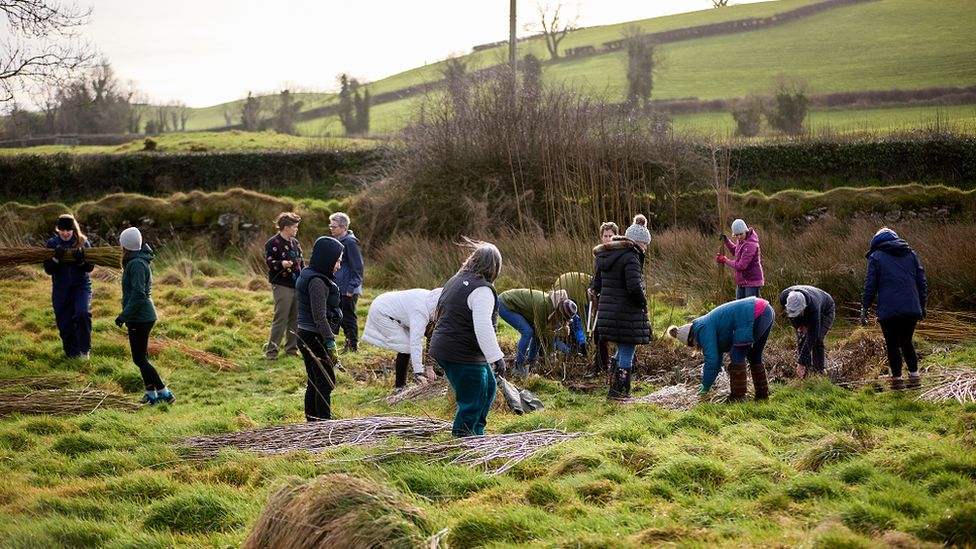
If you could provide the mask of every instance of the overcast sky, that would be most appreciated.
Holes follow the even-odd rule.
[[[281,0],[275,1],[239,0],[78,0],[81,5],[93,5],[92,22],[82,31],[101,53],[109,59],[121,81],[133,80],[152,102],[182,101],[195,108],[237,99],[251,91],[271,92],[287,88],[300,91],[333,91],[337,74],[344,71],[369,82],[445,58],[454,53],[468,53],[473,45],[507,39],[509,0]],[[566,6],[579,13],[581,27],[606,24],[710,8],[711,0],[567,0]],[[528,19],[536,19],[536,0],[519,0],[519,34]],[[757,0],[733,0],[733,4]]]

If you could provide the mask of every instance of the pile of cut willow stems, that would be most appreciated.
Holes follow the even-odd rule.
[[[405,401],[409,401],[420,400],[444,396],[448,394],[449,384],[445,378],[438,378],[423,385],[415,385],[396,392],[384,398],[389,405],[395,405]]]
[[[37,247],[10,247],[8,248],[0,248],[0,268],[28,264],[39,264],[53,257],[53,249]],[[121,264],[122,253],[120,247],[106,246],[85,248],[84,261],[94,265],[113,268],[120,268]],[[69,250],[60,261],[67,263],[73,263],[74,259]]]
[[[0,391],[0,417],[7,416],[15,413],[28,414],[69,415],[91,413],[100,408],[109,408],[129,411],[139,409],[140,405],[127,399],[121,395],[94,389],[72,390],[59,389],[33,391],[26,393]]]
[[[472,467],[480,467],[490,476],[502,474],[521,462],[568,440],[585,435],[585,433],[567,433],[553,429],[542,429],[517,433],[474,436],[427,443],[410,442],[387,452],[376,454],[362,458],[371,461],[382,461],[407,455],[424,456],[427,463],[444,462]]]
[[[920,400],[939,402],[954,400],[962,404],[976,402],[976,368],[941,367],[937,370],[930,370],[923,378],[923,383],[927,386],[919,396]]]
[[[215,457],[224,447],[272,455],[282,454],[295,451],[319,452],[339,446],[357,446],[377,444],[391,437],[407,439],[426,438],[450,432],[451,424],[442,420],[395,415],[321,421],[293,424],[217,435],[193,437],[183,442],[191,450],[189,458],[200,458]]]
[[[175,340],[165,337],[154,337],[150,342],[148,348],[149,354],[157,354],[168,348],[172,348],[181,353],[192,358],[199,363],[214,367],[217,371],[226,370],[235,370],[238,368],[237,364],[230,360],[210,352],[200,350]]]

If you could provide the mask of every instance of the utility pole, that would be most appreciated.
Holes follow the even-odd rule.
[[[516,50],[517,46],[516,41],[516,8],[517,0],[510,0],[510,13],[509,36],[509,61],[512,74],[513,98],[516,96],[517,86],[517,54]]]

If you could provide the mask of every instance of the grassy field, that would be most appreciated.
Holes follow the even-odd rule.
[[[804,126],[810,135],[822,135],[826,134],[843,135],[865,134],[872,135],[930,128],[939,128],[969,135],[976,133],[976,105],[937,107],[902,107],[850,110],[814,110],[809,113]],[[673,116],[673,127],[676,132],[695,135],[727,137],[735,134],[736,126],[730,112],[710,112],[677,115]]]
[[[255,132],[229,131],[231,132],[201,132],[164,134],[151,138],[157,142],[156,152],[250,151],[281,150],[352,149],[375,147],[375,141],[368,139],[337,137],[304,137],[279,134],[273,131]],[[69,153],[73,154],[96,153],[119,154],[144,151],[144,140],[135,140],[121,145],[105,146],[81,146],[51,145],[21,148],[0,148],[0,154],[4,155]]]
[[[976,80],[976,68],[970,61],[976,54],[976,43],[970,39],[969,22],[976,18],[976,5],[966,0],[948,0],[936,8],[911,0],[886,0],[835,9],[774,28],[759,31],[678,42],[659,47],[661,59],[655,80],[654,97],[661,99],[697,97],[703,99],[725,98],[765,92],[771,78],[783,72],[808,80],[812,93],[898,88],[972,85]],[[650,32],[739,18],[767,16],[813,2],[809,0],[785,0],[708,10],[615,25],[599,26],[569,34],[563,43],[564,48],[593,45],[620,38],[622,30],[633,23]],[[624,99],[626,54],[619,51],[545,65],[545,79],[555,82],[565,82],[614,103]],[[442,62],[413,69],[372,83],[369,88],[374,95],[442,78]],[[382,135],[399,127],[396,122],[408,119],[416,99],[407,99],[374,108],[382,111],[371,130]],[[496,48],[464,56],[470,70],[502,63],[507,48]],[[209,107],[189,121],[193,129],[223,125],[222,106]],[[332,119],[304,122],[303,129],[310,133],[336,131],[338,126]],[[520,42],[521,54],[532,53],[543,59],[549,59],[540,40]],[[334,95],[315,98],[314,94],[302,97],[308,107],[334,101]]]
[[[519,417],[500,407],[489,416],[489,433],[512,433],[547,427],[586,434],[495,477],[461,466],[404,457],[370,465],[361,459],[378,450],[339,449],[320,455],[298,453],[268,458],[229,450],[208,461],[186,461],[179,443],[187,437],[301,422],[305,372],[299,358],[268,362],[258,359],[270,323],[273,300],[259,273],[250,273],[233,257],[195,255],[188,246],[163,249],[155,267],[154,297],[161,316],[155,333],[235,361],[238,369],[217,371],[170,349],[153,359],[178,399],[177,404],[128,412],[107,409],[66,417],[17,415],[0,418],[0,545],[7,547],[239,546],[269,496],[285,479],[341,471],[389,488],[428,516],[431,533],[447,527],[450,547],[632,547],[663,544],[685,547],[802,546],[814,547],[939,546],[946,542],[976,544],[976,437],[976,405],[921,403],[910,393],[848,391],[820,382],[774,386],[769,403],[703,404],[687,412],[665,411],[651,405],[622,406],[604,401],[603,395],[568,390],[555,381],[533,376],[526,384],[546,403],[546,410]],[[49,301],[49,280],[27,270],[19,280],[0,280],[0,289],[10,305],[0,310],[0,382],[28,375],[65,376],[72,388],[92,387],[123,392],[134,402],[141,394],[141,379],[129,360],[125,335],[111,323],[120,306],[118,280],[105,272],[94,281],[94,345],[91,363],[63,359]],[[393,381],[375,376],[380,364],[392,363],[392,355],[364,345],[359,355],[345,355],[333,402],[337,419],[393,412],[450,420],[452,401],[443,397],[391,406],[383,401]],[[963,365],[976,361],[976,345],[923,347],[930,355],[923,364]],[[510,353],[517,336],[503,322],[500,337]],[[663,330],[668,308],[658,299],[655,331]],[[780,328],[774,347],[789,347],[787,332]],[[370,290],[360,303],[361,319],[376,293]],[[639,382],[637,395],[655,388]]]

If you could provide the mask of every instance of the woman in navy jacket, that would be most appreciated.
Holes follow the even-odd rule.
[[[90,355],[92,323],[90,309],[92,290],[89,274],[95,267],[90,263],[85,262],[84,249],[91,246],[76,220],[70,213],[59,216],[56,226],[56,234],[45,243],[47,248],[53,249],[53,256],[44,262],[44,271],[52,277],[52,303],[65,354],[69,357],[88,361]],[[70,261],[65,257],[70,252]]]
[[[878,231],[872,239],[870,249],[866,255],[868,262],[861,309],[861,324],[866,326],[868,310],[877,296],[877,317],[884,335],[891,372],[891,389],[900,390],[907,388],[902,376],[902,359],[907,364],[909,372],[908,388],[917,388],[921,386],[918,368],[918,359],[912,340],[917,322],[925,317],[927,293],[927,282],[924,270],[914,250],[892,230],[885,227]]]

